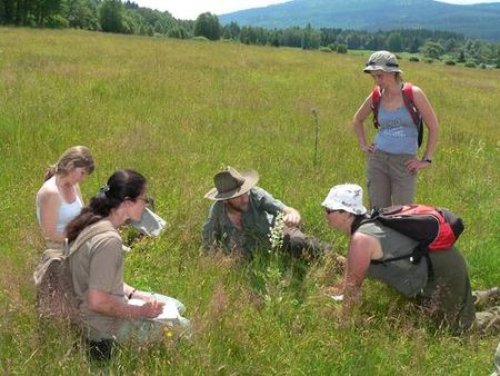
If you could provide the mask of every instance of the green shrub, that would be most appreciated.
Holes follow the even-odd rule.
[[[343,44],[339,44],[337,48],[336,52],[340,54],[346,54],[348,51],[347,46]]]
[[[332,49],[328,46],[324,47],[326,46],[323,46],[319,48],[319,51],[324,52],[328,52],[328,53],[332,52]]]
[[[209,39],[203,36],[195,36],[191,38],[192,40],[204,42],[208,42],[209,40]]]
[[[420,59],[419,58],[415,56],[411,56],[409,59],[409,61],[414,62],[420,62]]]
[[[52,15],[47,18],[47,22],[46,25],[48,28],[57,29],[69,28],[69,23],[67,19],[60,15]]]
[[[464,66],[470,68],[476,68],[476,64],[474,62],[470,61],[469,61],[465,63]]]
[[[454,66],[456,65],[456,62],[453,60],[446,60],[445,63],[445,65]]]
[[[336,51],[338,47],[338,44],[336,43],[331,43],[327,46],[333,51]]]

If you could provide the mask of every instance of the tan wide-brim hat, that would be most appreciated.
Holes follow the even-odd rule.
[[[253,170],[242,171],[241,173],[229,166],[225,170],[221,171],[214,176],[214,181],[215,187],[205,194],[205,198],[216,201],[231,199],[242,195],[247,192],[253,187],[255,186],[259,179],[259,176],[257,172]]]
[[[403,73],[399,66],[396,56],[392,53],[388,51],[382,50],[383,51],[378,51],[372,54],[368,60],[364,69],[363,70],[366,74],[374,71],[381,71],[391,73]]]

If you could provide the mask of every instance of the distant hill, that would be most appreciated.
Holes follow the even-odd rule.
[[[443,30],[461,33],[467,36],[494,41],[500,41],[500,2],[469,5],[454,5],[431,0],[293,0],[285,3],[220,15],[219,19],[223,25],[233,21],[242,26],[248,25],[269,28],[285,28],[293,26],[305,26],[309,24],[315,28],[323,27],[372,31],[408,28],[420,28],[434,30]]]

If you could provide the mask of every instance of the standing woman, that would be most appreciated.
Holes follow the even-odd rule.
[[[67,233],[70,249],[69,262],[74,291],[77,298],[82,330],[91,344],[108,344],[114,341],[123,342],[134,338],[142,343],[161,339],[165,324],[150,320],[163,312],[165,303],[175,315],[169,316],[167,325],[180,324],[188,327],[188,320],[181,317],[178,311],[183,309],[183,304],[172,298],[135,289],[124,282],[124,264],[121,239],[117,229],[129,220],[139,221],[148,203],[146,180],[141,174],[132,170],[124,169],[115,172],[97,195],[90,200],[90,204],[82,210],[80,214],[67,225]],[[130,299],[139,300],[139,305],[128,304]]]
[[[65,229],[67,224],[80,213],[83,203],[79,183],[94,171],[94,162],[90,150],[84,146],[74,146],[65,151],[60,158],[57,163],[49,167],[45,175],[45,180],[36,197],[36,210],[38,221],[45,239],[49,248],[60,248],[66,237]]]
[[[428,129],[428,136],[425,151],[421,159],[417,158],[418,140],[418,131],[411,115],[404,103],[402,89],[403,83],[399,66],[395,55],[387,51],[378,51],[371,55],[363,71],[370,74],[380,89],[381,94],[378,112],[379,131],[373,143],[367,141],[364,128],[364,121],[372,112],[373,105],[371,93],[365,100],[355,114],[352,124],[361,149],[368,156],[367,175],[367,186],[371,207],[378,208],[413,203],[415,197],[417,172],[421,169],[429,167],[436,149],[438,134],[438,120],[431,105],[423,91],[418,86],[412,86],[413,101]]]

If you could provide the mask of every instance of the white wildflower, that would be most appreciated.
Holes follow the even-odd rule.
[[[284,215],[281,211],[276,217],[274,222],[274,226],[270,226],[270,234],[269,236],[271,244],[271,249],[269,250],[270,254],[273,250],[278,250],[282,247],[284,234],[284,229],[285,225],[284,220]]]

